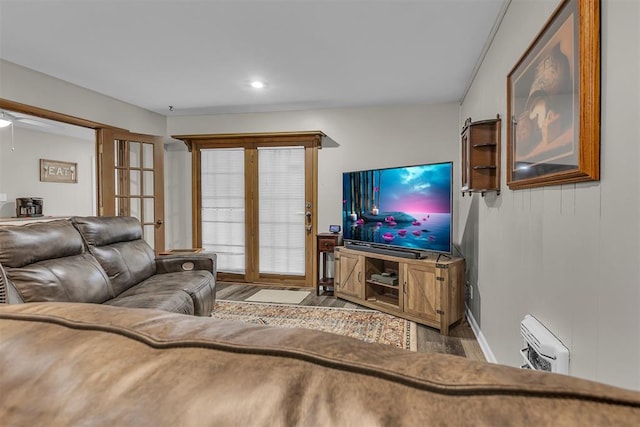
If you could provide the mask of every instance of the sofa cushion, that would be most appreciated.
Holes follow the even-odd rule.
[[[23,302],[56,301],[101,303],[114,296],[107,275],[93,256],[85,251],[82,238],[69,220],[57,220],[48,222],[36,223],[19,226],[5,226],[0,228],[0,263]]]
[[[71,220],[84,239],[89,249],[107,273],[114,291],[117,295],[156,273],[155,256],[153,250],[142,238],[142,229],[139,221],[132,217],[75,217]]]
[[[126,296],[122,295],[107,301],[103,304],[122,307],[156,309],[183,314],[194,315],[194,304],[192,299],[186,292],[179,290],[168,291],[145,292]]]
[[[107,277],[104,271],[95,259],[88,253],[68,257],[42,261],[19,268],[5,268],[8,279],[11,280],[24,302],[42,302],[46,301],[73,302],[102,303],[114,296]]]
[[[115,216],[110,217],[73,217],[71,220],[89,246],[104,246],[120,242],[126,242],[142,239],[142,230],[139,221],[133,217]]]
[[[200,316],[209,316],[213,310],[215,283],[213,275],[209,271],[203,270],[194,270],[190,271],[185,271],[154,275],[122,293],[120,297],[126,297],[134,295],[161,293],[167,291],[179,291],[188,294],[192,300],[193,314]]]
[[[146,242],[140,240],[132,242],[119,243],[101,247],[89,247],[89,250],[98,261],[107,273],[115,293],[119,294],[151,276],[155,273],[155,269],[154,254]]]
[[[64,257],[81,254],[85,251],[82,237],[68,220],[57,220],[53,221],[34,223],[25,225],[7,226],[0,227],[0,263],[6,267],[22,267],[39,261]]]

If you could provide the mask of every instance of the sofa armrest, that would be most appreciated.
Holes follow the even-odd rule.
[[[171,255],[163,255],[155,258],[156,266],[156,274],[161,274],[175,272],[195,270],[205,270],[210,271],[215,277],[216,273],[216,254],[204,252],[202,253]]]
[[[9,304],[22,303],[24,302],[18,291],[13,284],[6,274],[2,264],[0,264],[0,304]]]

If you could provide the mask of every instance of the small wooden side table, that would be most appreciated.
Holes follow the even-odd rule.
[[[328,277],[327,266],[329,256],[333,257],[334,248],[341,245],[341,233],[319,233],[317,236],[317,267],[319,275],[317,279],[316,293],[319,297],[321,290],[333,293],[333,287],[334,281],[333,277]],[[319,269],[322,264],[322,270]]]

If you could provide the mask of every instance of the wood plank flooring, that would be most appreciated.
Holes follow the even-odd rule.
[[[470,358],[468,359],[485,361],[484,355],[471,328],[466,321],[451,328],[449,337],[442,335],[435,329],[418,324],[417,333],[417,352],[433,352],[450,354]],[[259,286],[253,285],[219,282],[216,285],[216,298],[222,300],[243,301],[262,289],[277,289],[300,290],[300,288],[288,287]],[[344,300],[339,299],[331,295],[323,294],[316,296],[315,289],[307,289],[312,292],[298,305],[349,308],[356,308],[369,309]]]

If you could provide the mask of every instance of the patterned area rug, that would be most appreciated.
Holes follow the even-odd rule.
[[[348,336],[372,343],[381,343],[413,351],[417,350],[417,328],[414,322],[376,311],[371,310],[322,307],[299,306],[218,300],[212,317],[225,320],[243,321],[249,323],[283,327],[293,327],[313,329]]]

